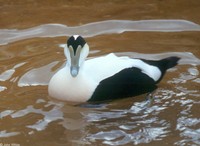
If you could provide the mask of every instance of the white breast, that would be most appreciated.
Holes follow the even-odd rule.
[[[74,102],[84,102],[88,100],[91,96],[95,89],[97,85],[97,84],[85,76],[83,72],[82,74],[81,71],[78,76],[75,78],[71,77],[69,69],[68,69],[66,65],[64,68],[60,70],[54,75],[50,81],[48,90],[50,96],[60,100],[62,100]]]

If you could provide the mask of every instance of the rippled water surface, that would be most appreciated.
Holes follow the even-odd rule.
[[[41,146],[45,145],[52,146],[79,145],[178,145],[200,145],[200,115],[199,111],[200,103],[200,78],[199,74],[200,66],[200,31],[200,1],[178,1],[169,2],[154,0],[150,2],[144,1],[116,1],[108,2],[103,0],[97,1],[55,1],[51,0],[43,2],[41,1],[7,1],[0,1],[0,73],[0,146],[10,145],[25,146]],[[80,34],[85,37],[90,47],[90,57],[98,56],[113,52],[120,56],[127,55],[131,57],[153,59],[158,59],[174,55],[181,57],[180,64],[174,68],[169,70],[162,81],[159,84],[159,88],[149,96],[143,95],[136,97],[113,101],[108,103],[103,103],[98,105],[82,104],[72,105],[68,103],[54,100],[49,97],[47,91],[47,86],[50,78],[66,61],[64,56],[62,47],[65,43],[68,36],[73,34]]]

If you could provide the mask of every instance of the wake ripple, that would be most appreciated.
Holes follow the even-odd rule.
[[[145,31],[170,32],[191,31],[200,31],[200,25],[197,24],[190,21],[184,20],[142,20],[138,21],[126,20],[108,20],[106,21],[102,21],[91,23],[86,24],[79,26],[75,26],[73,27],[60,24],[46,24],[34,27],[27,29],[20,30],[16,29],[0,29],[0,45],[5,45],[13,42],[30,38],[41,37],[51,37],[66,36],[70,36],[76,34],[82,35],[84,37],[91,37],[103,34],[120,33],[122,33],[128,31]]]

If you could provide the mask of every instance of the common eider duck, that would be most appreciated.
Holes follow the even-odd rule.
[[[107,55],[86,60],[89,53],[89,47],[87,43],[84,38],[79,35],[73,35],[68,39],[64,49],[64,53],[67,59],[67,63],[64,67],[54,74],[49,83],[48,90],[50,96],[57,99],[66,101],[75,102],[97,102],[135,96],[154,91],[166,72],[166,70],[175,66],[180,58],[175,56],[169,57],[159,60],[155,60],[135,59],[127,57],[128,56],[119,57],[112,53]]]

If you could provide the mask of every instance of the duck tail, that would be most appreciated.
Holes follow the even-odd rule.
[[[163,73],[168,69],[173,67],[177,65],[179,60],[180,60],[180,58],[175,56],[171,56],[173,57],[169,57],[159,60],[149,60],[141,59],[148,64],[158,67],[161,71]]]
[[[166,70],[171,68],[177,65],[179,60],[180,60],[180,58],[175,56],[173,56],[171,57],[165,58],[161,60],[160,61],[159,68],[162,68],[163,71],[167,71]]]
[[[157,82],[157,83],[160,82],[164,75],[166,71],[167,70],[177,65],[179,60],[180,60],[180,58],[175,56],[171,56],[173,57],[168,57],[163,59],[159,61],[158,68],[161,70],[162,74],[160,78]]]
[[[142,60],[145,62],[151,65],[158,67],[161,72],[161,76],[160,77],[156,83],[158,83],[163,77],[166,71],[167,70],[177,65],[179,60],[180,60],[180,58],[175,56],[171,56],[173,57],[169,57],[159,60],[153,60],[155,61],[149,60]]]

